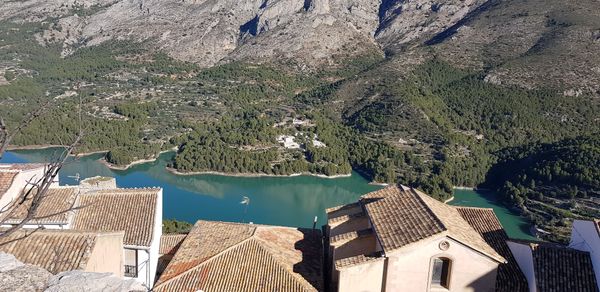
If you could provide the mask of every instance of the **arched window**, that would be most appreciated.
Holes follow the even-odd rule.
[[[452,261],[448,258],[443,257],[433,258],[431,265],[432,265],[431,276],[431,288],[438,288],[442,287],[448,289],[449,289],[450,278],[451,268]]]

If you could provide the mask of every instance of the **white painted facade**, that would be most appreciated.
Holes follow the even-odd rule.
[[[162,235],[162,221],[163,191],[161,188],[157,195],[157,202],[155,214],[154,223],[152,234],[152,240],[150,246],[137,246],[125,245],[123,250],[130,249],[135,250],[137,255],[137,277],[133,278],[144,284],[149,288],[152,288],[155,282],[156,271],[157,269],[159,257],[160,239]],[[132,277],[124,277],[128,279],[132,279]]]
[[[572,228],[571,238],[570,240],[569,247],[577,250],[589,252],[593,266],[596,279],[600,279],[600,227],[597,222],[593,221],[578,220],[574,220]],[[600,282],[598,282],[598,288],[600,291]]]
[[[512,254],[524,275],[527,281],[530,292],[537,292],[535,273],[533,263],[533,259],[532,250],[529,244],[525,244],[511,241],[507,241],[507,244]]]
[[[386,275],[385,291],[485,291],[494,292],[499,262],[466,245],[447,236],[438,236],[400,249],[386,255],[388,259]],[[449,285],[448,289],[431,286],[432,264],[434,258],[450,258]],[[441,249],[442,244],[446,246],[446,250]]]
[[[149,246],[140,246],[122,245],[122,253],[120,259],[126,260],[126,250],[135,250],[136,271],[137,277],[123,277],[127,279],[135,279],[151,289],[154,284],[159,257],[160,239],[162,235],[163,203],[163,191],[161,188],[157,193],[156,209],[154,215],[154,223],[152,229],[152,239]],[[27,180],[44,173],[44,167],[39,169],[24,171],[20,171],[19,175],[14,179],[11,187],[4,196],[1,197],[0,203],[10,202],[19,195],[26,185]],[[95,191],[101,189],[109,189],[116,188],[116,183],[114,178],[110,180],[103,181],[102,185],[94,186],[85,185],[79,186],[58,186],[58,178],[51,188],[76,188],[78,193],[74,205],[79,206],[79,195],[91,191]],[[37,224],[27,224],[22,227],[31,229],[42,227],[46,229],[71,229],[76,210],[69,213],[68,220],[64,222]],[[121,271],[126,271],[124,266],[128,263],[123,262],[123,266]],[[9,227],[12,225],[4,225],[0,227]],[[0,167],[0,171],[10,171],[8,170],[2,170]],[[118,276],[123,276],[122,272]]]

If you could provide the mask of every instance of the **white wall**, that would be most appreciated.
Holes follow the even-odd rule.
[[[128,248],[135,249],[137,250],[138,266],[138,273],[137,280],[145,284],[148,288],[152,288],[154,284],[159,257],[160,239],[162,235],[162,224],[163,190],[158,191],[157,200],[152,236],[152,240],[149,249],[142,249],[142,247],[126,246]]]
[[[337,291],[342,292],[382,292],[383,278],[386,258],[381,258],[376,260],[367,262],[363,264],[342,269],[339,273],[339,285]]]
[[[452,260],[450,271],[449,291],[495,291],[495,284],[497,272],[498,262],[446,236],[440,236],[387,254],[388,258],[386,283],[385,285],[386,291],[429,291],[431,264],[433,257],[446,257]],[[444,251],[439,248],[441,241],[448,241],[450,244],[448,249]]]
[[[532,252],[531,248],[528,244],[524,244],[508,241],[507,244],[511,251],[521,270],[525,276],[527,280],[529,289],[530,292],[536,292],[537,290],[536,286],[535,273],[533,262]]]
[[[152,241],[150,249],[150,281],[148,287],[153,287],[155,281],[156,271],[158,265],[160,244],[160,239],[162,235],[163,206],[163,191],[162,189],[158,192],[157,203],[157,207],[155,214],[154,227]]]
[[[600,289],[600,235],[597,228],[596,222],[592,221],[575,220],[574,219],[569,247],[577,250],[589,252],[592,262],[599,291]]]

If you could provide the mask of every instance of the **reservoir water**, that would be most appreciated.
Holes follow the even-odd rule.
[[[318,226],[324,224],[325,208],[353,202],[361,195],[382,188],[378,186],[368,184],[367,180],[355,172],[349,177],[330,179],[311,176],[279,177],[242,177],[211,175],[207,174],[183,176],[172,174],[165,168],[173,153],[164,153],[154,162],[134,166],[127,170],[111,170],[99,161],[103,154],[90,155],[71,161],[60,172],[60,185],[74,185],[78,183],[76,177],[85,178],[99,175],[115,177],[119,187],[163,187],[163,215],[164,219],[174,219],[193,222],[199,219],[222,221],[248,222],[299,227],[312,227],[313,218],[318,215]],[[471,191],[457,190],[452,204],[493,208],[511,237],[520,238],[530,238],[527,232],[528,225],[522,218],[513,214],[486,195]],[[57,155],[57,149],[10,151],[6,153],[1,161],[5,163],[46,162]],[[250,203],[247,209],[241,203],[244,195],[250,198]]]

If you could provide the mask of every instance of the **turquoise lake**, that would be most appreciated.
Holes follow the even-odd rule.
[[[119,187],[163,187],[163,218],[193,222],[200,219],[223,221],[248,222],[299,227],[312,227],[313,218],[318,215],[318,226],[325,224],[325,208],[353,202],[361,195],[382,188],[378,186],[368,184],[367,180],[355,172],[349,177],[330,179],[311,176],[281,177],[242,177],[211,175],[207,174],[183,176],[172,174],[165,168],[173,153],[164,153],[155,162],[138,165],[123,171],[109,169],[99,161],[103,154],[90,155],[71,161],[60,172],[60,185],[74,185],[78,183],[75,177],[85,178],[99,175],[115,177]],[[531,238],[527,232],[529,225],[520,217],[515,215],[493,200],[493,195],[471,191],[457,190],[452,204],[493,208],[510,236],[516,238]],[[43,149],[41,150],[28,150],[10,151],[5,154],[1,162],[7,163],[46,162],[58,153],[56,149]],[[240,204],[244,196],[250,197],[250,204],[246,211],[244,205]]]

